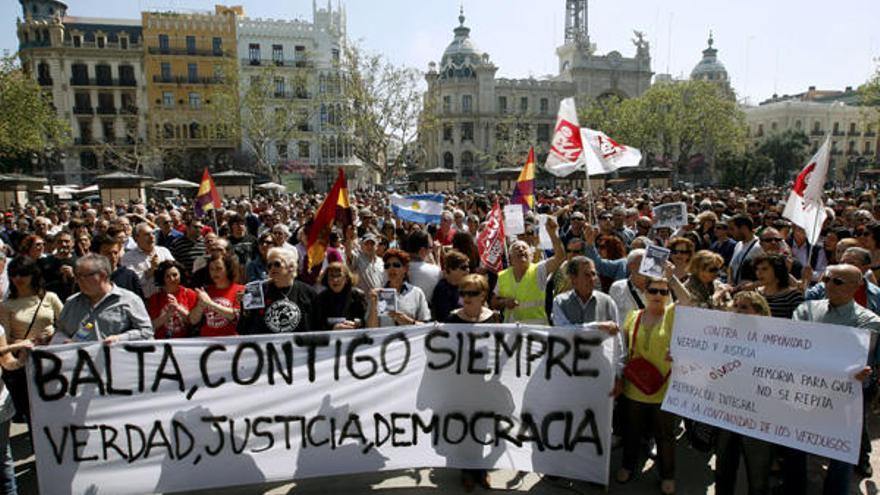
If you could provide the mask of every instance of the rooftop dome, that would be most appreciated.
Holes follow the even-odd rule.
[[[445,78],[458,77],[475,77],[473,71],[473,67],[481,62],[483,55],[472,42],[469,37],[470,29],[464,25],[465,18],[462,7],[460,11],[459,20],[460,24],[453,31],[455,35],[453,40],[445,50],[440,63],[441,73],[441,77]]]
[[[703,52],[703,58],[693,69],[691,75],[692,80],[720,81],[725,83],[728,79],[728,74],[724,65],[717,58],[717,54],[718,50],[713,47],[714,41],[711,31],[708,40],[708,47]]]

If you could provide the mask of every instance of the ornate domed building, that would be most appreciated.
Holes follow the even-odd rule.
[[[594,98],[610,95],[626,98],[640,95],[650,87],[651,77],[649,46],[642,33],[636,33],[634,58],[627,58],[616,50],[604,55],[597,54],[595,44],[590,43],[587,28],[587,0],[567,0],[565,41],[556,51],[559,63],[559,75],[542,78],[513,79],[495,78],[498,67],[493,64],[488,53],[481,52],[471,38],[471,29],[466,26],[464,11],[460,11],[453,38],[443,53],[439,63],[430,62],[425,76],[428,87],[425,97],[426,111],[422,117],[421,141],[426,154],[420,168],[454,175],[460,185],[485,185],[490,175],[522,165],[530,145],[535,145],[538,162],[543,162],[552,134],[559,102],[565,97]]]
[[[714,38],[712,32],[710,31],[707,48],[703,52],[703,57],[694,68],[691,73],[690,80],[700,80],[719,83],[730,91],[730,85],[727,71],[724,65],[717,57],[718,50],[714,46]]]

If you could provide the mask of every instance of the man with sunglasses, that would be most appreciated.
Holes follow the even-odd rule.
[[[790,275],[800,281],[804,275],[804,267],[798,259],[793,257],[786,248],[785,238],[781,235],[777,229],[771,227],[761,231],[759,238],[760,251],[764,254],[776,254],[785,258]],[[756,270],[754,264],[755,256],[746,260],[741,271],[741,280],[757,280]]]
[[[793,319],[799,321],[809,321],[868,329],[872,333],[869,348],[869,363],[853,377],[862,383],[871,376],[872,366],[877,366],[876,357],[877,334],[880,330],[880,318],[875,313],[859,304],[855,300],[856,293],[864,283],[863,275],[858,267],[850,264],[829,265],[822,280],[825,288],[826,299],[806,301],[799,306],[793,315]],[[851,464],[831,459],[825,481],[824,493],[829,494],[848,493],[852,468]],[[793,459],[787,459],[786,464],[793,460],[797,470],[791,476],[795,481],[800,478],[800,472],[806,473],[806,456],[796,453]],[[859,463],[858,469],[862,474],[873,473],[865,455],[865,464]],[[870,437],[865,438],[867,431],[864,427],[862,444],[870,444]],[[864,408],[865,418],[863,424],[867,425],[870,408]]]

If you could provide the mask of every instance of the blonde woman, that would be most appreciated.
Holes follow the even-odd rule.
[[[688,265],[688,277],[684,285],[690,297],[691,305],[702,308],[713,309],[726,307],[729,302],[729,288],[718,279],[724,263],[723,259],[719,254],[706,250],[701,250],[694,254]]]

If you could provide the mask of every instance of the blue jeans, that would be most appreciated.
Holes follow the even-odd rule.
[[[0,489],[3,495],[17,495],[17,491],[14,468],[14,464],[9,439],[10,427],[11,421],[7,421],[0,423],[0,456],[2,456],[2,468],[0,468]]]

